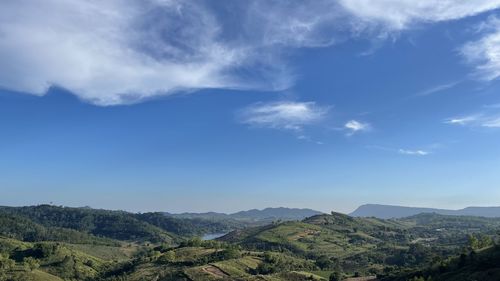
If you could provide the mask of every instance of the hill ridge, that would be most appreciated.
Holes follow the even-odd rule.
[[[471,206],[455,210],[451,209],[447,209],[423,207],[412,207],[395,205],[373,204],[365,204],[358,207],[356,210],[349,214],[350,216],[359,217],[375,217],[385,219],[408,217],[422,213],[435,213],[443,215],[464,216],[496,217],[500,217],[500,207],[493,206],[489,207],[483,207]]]

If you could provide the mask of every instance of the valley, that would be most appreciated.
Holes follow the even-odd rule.
[[[268,216],[240,219],[202,216],[179,217],[158,213],[133,213],[86,208],[75,208],[40,205],[27,207],[0,207],[0,280],[95,280],[104,281],[127,280],[133,281],[148,280],[284,280],[469,280],[467,276],[488,276],[499,279],[498,261],[500,249],[497,245],[500,226],[500,218],[442,215],[434,213],[424,213],[397,219],[382,219],[371,217],[353,217],[338,213],[325,214],[319,213],[298,219],[291,219],[292,215],[276,216],[270,221]],[[286,209],[281,209],[280,214],[286,213]]]

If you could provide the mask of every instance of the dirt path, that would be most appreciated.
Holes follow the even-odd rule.
[[[376,276],[369,276],[365,277],[362,277],[348,278],[343,281],[376,281],[378,280]]]
[[[214,266],[210,265],[209,266],[202,268],[202,272],[203,271],[207,273],[220,278],[229,277],[229,275],[218,268]]]

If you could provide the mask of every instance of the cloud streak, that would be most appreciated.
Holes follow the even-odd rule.
[[[368,22],[378,23],[391,30],[401,30],[409,28],[418,23],[430,23],[458,19],[478,14],[490,10],[497,9],[500,5],[500,0],[494,0],[457,1],[451,0],[422,0],[418,1],[410,0],[384,0],[380,1],[364,0],[340,0],[341,4],[354,15]]]
[[[462,126],[476,123],[477,122],[482,118],[481,115],[477,114],[475,115],[471,115],[459,117],[451,118],[445,120],[444,123],[448,124],[457,125],[462,125]]]
[[[328,113],[329,107],[319,106],[314,102],[301,102],[281,101],[283,102],[258,103],[245,108],[239,112],[239,118],[242,123],[255,127],[276,129],[296,131],[301,131],[305,126],[313,124],[322,120],[326,115]]]
[[[496,128],[500,128],[500,114],[493,112],[486,112],[470,115],[465,116],[446,119],[444,122],[446,124],[473,127]]]
[[[439,147],[441,145],[437,144],[433,144],[435,145],[427,146],[430,149],[407,149],[401,148],[399,149],[391,147],[382,146],[376,145],[371,145],[365,147],[367,148],[374,149],[395,153],[402,155],[411,156],[426,156],[431,154],[433,150]]]
[[[364,123],[359,121],[353,120],[349,120],[344,126],[344,128],[350,131],[349,134],[350,135],[360,132],[368,131],[371,129],[371,125],[367,123]]]
[[[454,81],[456,82],[452,82],[439,85],[429,88],[420,92],[415,95],[417,96],[427,96],[440,92],[445,91],[454,87],[460,83],[459,81]]]
[[[425,156],[430,154],[430,152],[423,150],[415,150],[399,149],[398,152],[400,154],[414,156]]]

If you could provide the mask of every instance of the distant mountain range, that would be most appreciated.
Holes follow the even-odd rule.
[[[301,220],[315,215],[324,214],[321,212],[310,209],[286,208],[280,207],[278,208],[268,208],[260,210],[256,209],[252,209],[247,211],[242,211],[230,214],[212,212],[202,213],[182,213],[180,214],[164,213],[165,215],[177,218],[188,218],[192,219],[196,218],[216,220],[227,220],[227,219],[240,221],[255,222],[267,222],[277,220],[282,220],[286,221],[293,220]]]
[[[468,216],[495,217],[500,217],[500,207],[468,207],[463,209],[457,210],[411,207],[387,205],[371,204],[366,204],[359,207],[353,212],[348,215],[358,217],[373,217],[385,219],[407,217],[423,213],[435,213],[445,215]]]

